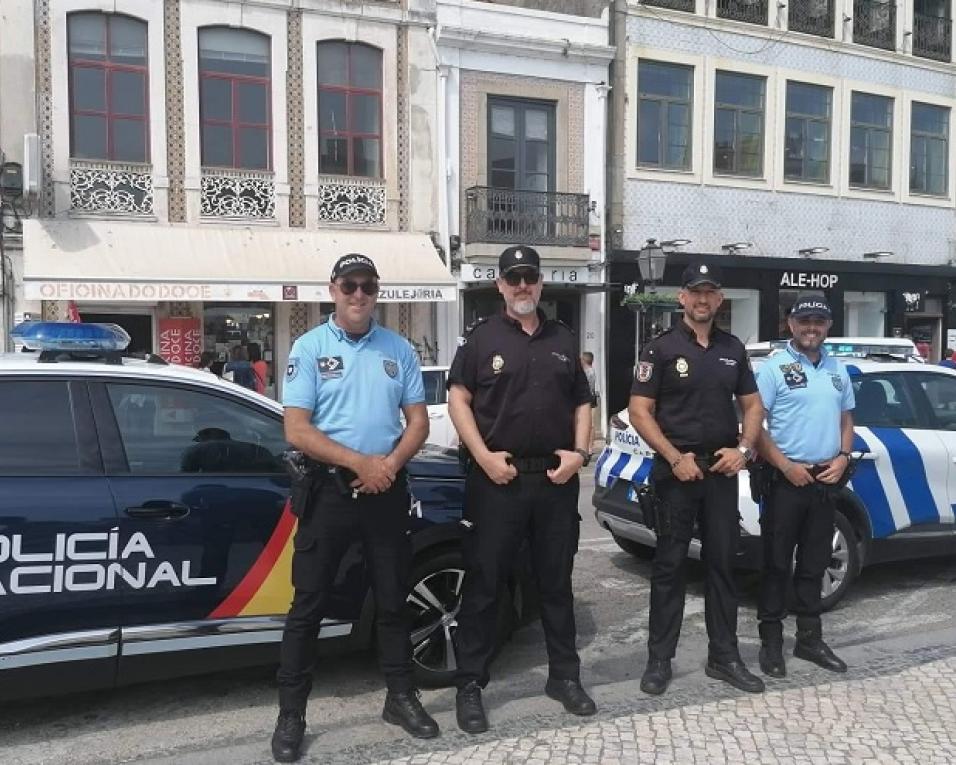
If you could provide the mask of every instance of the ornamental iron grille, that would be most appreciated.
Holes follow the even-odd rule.
[[[947,62],[951,61],[952,20],[949,16],[949,3],[933,3],[917,1],[914,11],[913,36],[913,54],[917,56]]]
[[[91,162],[71,160],[70,180],[71,210],[75,212],[98,214],[149,215],[153,214],[153,187],[152,170],[150,165]]]
[[[834,19],[835,5],[834,0],[791,0],[788,10],[788,28],[792,31],[796,31],[817,36],[834,38]]]
[[[695,12],[696,0],[644,0],[643,4],[652,6],[693,13]]]
[[[717,17],[725,19],[729,19],[749,23],[764,25],[768,25],[768,0],[717,0]]]
[[[318,185],[319,219],[320,223],[375,225],[383,225],[386,221],[386,186],[384,181],[370,178],[339,176],[320,176]]]
[[[259,173],[247,171],[230,171],[203,168],[201,180],[201,216],[240,219],[273,219],[275,215],[275,187],[273,175],[269,173]]]
[[[503,243],[523,242],[530,244],[581,247],[589,246],[589,227],[590,201],[587,194],[527,191],[485,187],[470,187],[466,193],[466,234],[468,242]]]
[[[853,42],[860,44],[892,51],[896,49],[896,10],[895,3],[891,0],[854,0],[853,35]]]

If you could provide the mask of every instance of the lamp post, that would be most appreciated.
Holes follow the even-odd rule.
[[[647,291],[651,293],[656,293],[657,286],[663,279],[666,262],[666,253],[656,239],[648,239],[645,245],[640,251],[638,257],[638,263],[642,279]]]

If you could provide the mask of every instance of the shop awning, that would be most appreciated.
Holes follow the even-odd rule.
[[[109,302],[205,301],[329,301],[328,284],[332,263],[343,254],[358,251],[373,258],[381,277],[380,302],[429,302],[454,301],[457,287],[427,235],[376,231],[312,231],[251,226],[231,227],[216,225],[182,226],[106,221],[41,219],[24,221],[23,231],[25,299],[32,300],[63,300]]]

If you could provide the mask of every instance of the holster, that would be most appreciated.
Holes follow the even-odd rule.
[[[778,473],[770,464],[762,460],[751,463],[748,467],[751,495],[754,502],[758,504],[769,496],[771,490],[772,484],[777,477]]]
[[[636,489],[636,497],[642,512],[644,523],[649,529],[656,531],[660,523],[660,502],[652,484],[644,484]]]
[[[357,476],[353,471],[341,466],[330,466],[327,470],[328,474],[334,482],[337,489],[342,496],[354,496],[353,489],[350,484]]]
[[[318,490],[325,481],[325,473],[321,464],[311,459],[299,450],[289,449],[284,452],[282,456],[291,480],[290,495],[291,513],[301,520],[307,516]]]

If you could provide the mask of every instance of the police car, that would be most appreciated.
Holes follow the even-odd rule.
[[[844,596],[863,565],[956,552],[956,371],[934,365],[860,360],[847,364],[856,397],[854,453],[860,457],[857,470],[839,498],[834,529],[832,559],[822,584],[823,606],[830,609]],[[636,488],[648,479],[653,453],[628,422],[627,409],[612,417],[608,443],[596,463],[596,488],[593,499],[599,523],[609,530],[623,551],[650,558],[657,538],[646,525],[636,499]],[[748,475],[742,471],[740,483],[741,542],[737,561],[741,568],[759,568],[761,554],[758,506],[751,500]],[[689,557],[700,558],[700,541],[694,536]]]
[[[281,456],[286,447],[280,404],[209,373],[167,364],[157,357],[139,361],[121,356],[129,337],[116,325],[33,323],[18,326],[16,339],[37,352],[0,355],[0,585],[0,699],[91,689],[276,660],[284,620],[291,598],[290,571],[295,520],[287,506],[289,483]],[[464,480],[455,454],[434,448],[409,462],[414,569],[408,603],[414,614],[413,646],[418,679],[421,684],[447,684],[455,671],[455,622],[464,574],[459,545]],[[360,546],[344,557],[320,636],[320,647],[332,651],[361,648],[370,644],[375,607]],[[504,639],[517,619],[530,612],[524,578],[513,584],[500,615],[499,635]]]

